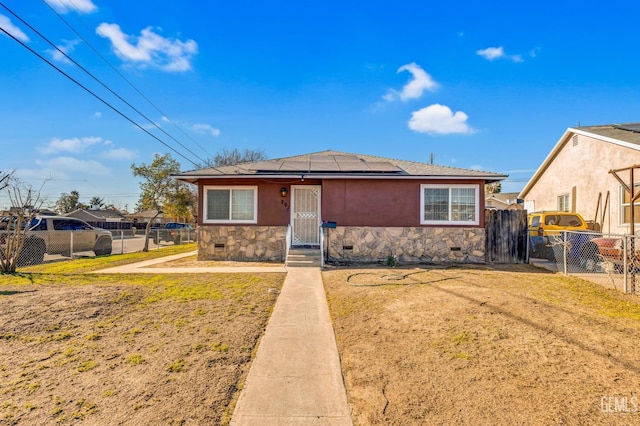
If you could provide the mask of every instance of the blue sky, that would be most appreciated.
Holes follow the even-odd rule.
[[[45,182],[42,193],[51,204],[63,193],[78,190],[84,203],[94,196],[132,211],[138,198],[138,181],[132,177],[130,164],[150,163],[155,153],[171,153],[185,171],[224,148],[262,149],[273,158],[331,149],[428,162],[432,153],[437,164],[510,174],[502,191],[519,191],[569,126],[640,122],[640,27],[636,21],[640,7],[636,2],[470,2],[397,1],[393,2],[178,1],[1,0],[0,27],[112,105],[157,138],[150,136],[68,79],[9,36],[0,33],[2,64],[0,75],[0,170],[14,169],[17,176],[36,187]],[[100,80],[100,84],[54,49],[27,25],[36,30]],[[157,128],[111,93],[110,89],[156,124]],[[0,207],[7,206],[7,199],[0,196]]]

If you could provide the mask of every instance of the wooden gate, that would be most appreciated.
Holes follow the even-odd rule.
[[[527,263],[527,210],[485,210],[485,222],[486,238],[485,255],[487,263],[501,263],[506,264]]]

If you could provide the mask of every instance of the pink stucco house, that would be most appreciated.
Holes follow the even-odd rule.
[[[640,185],[640,123],[628,123],[626,124],[610,124],[569,128],[564,132],[519,195],[528,211],[559,210],[580,213],[586,220],[594,222],[595,229],[608,233],[621,234],[628,233],[630,229],[631,206],[630,197],[624,186],[631,187],[631,181],[636,193]],[[635,202],[635,222],[640,222],[640,206]],[[622,170],[635,166],[635,175],[629,170]],[[618,181],[612,171],[616,171],[622,182]]]

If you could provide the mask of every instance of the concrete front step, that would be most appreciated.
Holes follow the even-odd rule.
[[[308,249],[294,248],[290,250],[287,259],[287,266],[294,267],[321,267],[321,254],[319,249]]]

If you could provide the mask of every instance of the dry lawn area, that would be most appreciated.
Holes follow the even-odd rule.
[[[638,296],[622,294],[579,279],[548,273],[527,265],[492,269],[485,266],[420,269],[357,269],[324,271],[323,277],[333,320],[353,420],[355,425],[460,424],[620,425],[640,424],[640,300]]]
[[[143,259],[148,255],[136,254],[74,261],[34,267],[16,275],[0,275],[0,424],[13,424],[218,424],[228,422],[257,344],[276,300],[277,292],[268,290],[281,288],[285,274],[202,274],[114,275],[92,274],[92,270]]]

